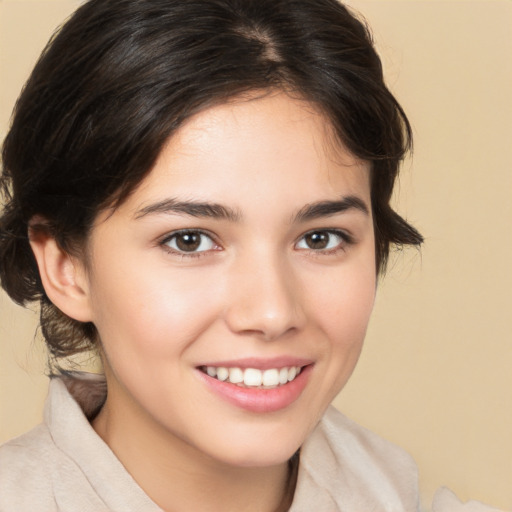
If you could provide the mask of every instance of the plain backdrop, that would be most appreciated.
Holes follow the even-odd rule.
[[[424,504],[429,502],[436,487],[446,484],[464,500],[471,497],[510,511],[512,507],[512,47],[512,1],[351,0],[349,4],[362,12],[373,29],[379,52],[383,58],[387,81],[410,117],[415,133],[415,155],[405,163],[395,199],[399,211],[421,230],[427,240],[421,252],[410,250],[394,255],[387,276],[380,282],[375,311],[359,366],[334,404],[357,421],[407,449],[418,462]],[[41,341],[36,337],[37,311],[23,311],[0,292],[0,442],[27,430],[41,420],[42,404],[47,391],[46,360]],[[4,137],[16,97],[50,34],[79,3],[75,0],[0,0],[0,138]]]

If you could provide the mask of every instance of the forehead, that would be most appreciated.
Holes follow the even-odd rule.
[[[171,196],[186,200],[195,199],[227,203],[241,211],[254,206],[269,208],[277,203],[295,208],[312,201],[334,199],[341,195],[357,195],[370,204],[369,164],[355,157],[339,142],[328,119],[309,102],[291,97],[283,92],[240,98],[207,109],[190,118],[167,142],[151,171],[127,202],[126,207],[133,211],[144,207],[149,202]]]

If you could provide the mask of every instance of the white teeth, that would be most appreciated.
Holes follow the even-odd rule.
[[[232,368],[230,369],[229,370],[229,381],[234,384],[238,384],[239,383],[244,382],[244,374],[240,368]]]
[[[268,369],[263,371],[259,369],[251,368],[242,369],[238,367],[231,368],[207,366],[202,369],[211,377],[216,378],[221,381],[225,381],[242,386],[249,387],[256,387],[271,388],[286,384],[294,380],[301,370],[301,367],[289,367]]]
[[[262,382],[264,386],[276,386],[279,382],[279,371],[276,369],[268,369],[270,370],[265,370],[263,373]]]
[[[229,372],[227,368],[223,367],[219,367],[216,371],[216,375],[217,379],[223,381],[227,380],[229,376]]]
[[[262,374],[261,370],[257,369],[247,368],[244,373],[244,378],[243,380],[245,385],[255,387],[261,386],[262,382]]]

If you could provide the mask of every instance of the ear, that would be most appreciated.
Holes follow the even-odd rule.
[[[29,238],[31,247],[37,262],[43,286],[48,297],[54,305],[69,317],[82,322],[92,321],[92,311],[90,305],[90,299],[87,276],[83,263],[63,250],[52,236],[45,230],[29,228]],[[30,224],[40,223],[38,218],[35,223]]]

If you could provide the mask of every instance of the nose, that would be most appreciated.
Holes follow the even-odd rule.
[[[225,319],[231,331],[239,334],[250,335],[269,341],[275,340],[293,331],[298,330],[304,325],[305,316],[301,299],[302,295],[300,282],[292,267],[286,263],[285,258],[275,257],[253,257],[239,261],[232,270],[228,294],[228,306],[225,312]]]

